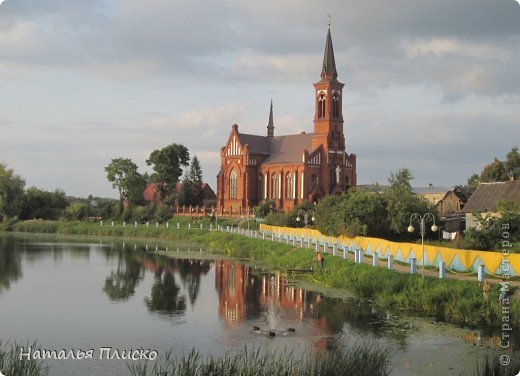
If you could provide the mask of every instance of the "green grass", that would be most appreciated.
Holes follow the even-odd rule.
[[[384,268],[377,268],[364,264],[357,264],[339,257],[326,256],[324,271],[300,275],[296,278],[327,287],[350,289],[360,296],[386,306],[406,309],[416,314],[456,324],[477,327],[499,328],[501,324],[502,308],[498,300],[500,286],[494,285],[487,301],[483,296],[482,290],[476,281],[466,281],[432,278],[389,271]],[[180,229],[176,229],[176,218],[171,221],[170,228],[150,226],[129,227],[113,227],[106,225],[102,227],[98,224],[85,222],[45,222],[39,221],[18,223],[14,227],[15,231],[118,237],[147,238],[198,243],[204,245],[209,252],[213,252],[235,258],[246,259],[255,264],[282,271],[289,269],[318,269],[318,265],[314,258],[315,254],[313,250],[296,248],[286,244],[255,239],[230,233],[195,229],[187,230],[187,218],[183,216],[184,224]],[[520,299],[510,299],[510,317],[514,327],[520,327]]]
[[[48,371],[39,360],[29,359],[24,358],[20,360],[20,351],[21,347],[27,348],[30,347],[34,348],[38,346],[34,345],[36,344],[23,346],[14,343],[9,346],[6,344],[4,345],[0,340],[0,371],[6,376],[43,376],[48,374]]]
[[[482,360],[478,363],[475,369],[468,370],[468,371],[462,374],[462,376],[517,376],[518,372],[520,369],[520,358],[516,357],[511,357],[510,360],[511,360],[510,364],[504,365],[500,364],[500,354],[496,354],[498,355],[492,356],[488,355]]]
[[[328,352],[317,355],[308,354],[300,355],[287,351],[261,354],[259,350],[251,352],[246,349],[234,355],[226,354],[217,357],[211,356],[204,357],[197,351],[193,350],[187,355],[179,357],[174,356],[171,351],[165,354],[164,360],[151,366],[151,363],[128,364],[131,376],[189,376],[224,375],[248,376],[293,375],[307,375],[334,376],[338,375],[351,376],[373,376],[389,374],[389,349],[365,342],[352,348]]]

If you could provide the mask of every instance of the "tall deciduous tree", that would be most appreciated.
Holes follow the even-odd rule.
[[[475,189],[479,182],[494,182],[507,181],[512,179],[516,180],[520,179],[520,155],[518,146],[515,146],[507,153],[505,161],[502,161],[497,158],[494,158],[493,162],[485,166],[481,172],[480,175],[474,174],[468,179],[468,183],[472,189]]]
[[[26,192],[23,198],[19,217],[22,219],[31,219],[35,218],[37,219],[54,220],[58,219],[68,204],[64,192],[58,189],[53,192],[41,190],[35,187],[30,187]]]
[[[422,214],[428,210],[428,204],[415,195],[412,191],[411,184],[413,177],[410,171],[406,168],[402,168],[395,173],[392,172],[388,180],[391,188],[384,194],[387,201],[388,221],[389,229],[398,235],[406,233],[406,230],[409,224],[411,214],[415,212]]]
[[[508,176],[504,162],[500,161],[496,157],[493,162],[485,166],[480,176],[480,182],[494,182],[505,181],[509,180],[509,176]]]
[[[479,184],[480,180],[480,176],[476,173],[469,177],[467,183],[470,188],[470,194],[471,192],[472,194]]]
[[[159,150],[155,150],[150,154],[149,158],[146,162],[148,165],[153,167],[154,172],[151,177],[152,181],[157,183],[157,190],[161,197],[161,201],[165,201],[167,203],[173,203],[175,196],[176,183],[178,182],[183,172],[183,167],[188,166],[190,158],[189,151],[184,145],[174,143]]]
[[[358,235],[371,236],[386,236],[389,232],[389,219],[387,208],[387,203],[383,194],[375,192],[370,192],[360,189],[354,189],[348,192],[347,200],[344,206],[344,216],[347,226],[348,234],[354,236]]]
[[[137,165],[128,158],[114,158],[111,162],[105,169],[108,181],[112,183],[113,188],[118,190],[120,199],[120,205],[123,206],[124,200],[128,200],[130,205],[135,204],[129,200],[132,197],[137,200],[141,195],[141,198],[146,184],[146,178],[139,174]],[[138,193],[136,198],[136,190]]]
[[[505,167],[506,171],[511,178],[515,180],[516,180],[520,179],[520,155],[518,146],[514,147],[513,147],[511,151],[506,155]]]
[[[189,171],[185,176],[183,180],[182,195],[181,203],[184,205],[201,205],[203,200],[202,189],[202,171],[199,160],[195,154],[192,160]]]
[[[0,220],[3,220],[5,217],[18,215],[19,210],[22,202],[24,191],[25,181],[20,176],[15,174],[13,170],[8,168],[7,165],[0,163]]]

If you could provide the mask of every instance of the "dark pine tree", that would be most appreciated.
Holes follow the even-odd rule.
[[[190,168],[187,174],[185,174],[183,181],[183,185],[181,195],[181,201],[180,199],[182,205],[190,205],[194,206],[203,204],[202,185],[202,171],[199,160],[195,154],[191,162]]]

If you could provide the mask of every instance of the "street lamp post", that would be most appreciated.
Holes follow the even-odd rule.
[[[417,222],[420,226],[420,230],[422,250],[422,269],[421,274],[424,279],[424,267],[425,263],[424,260],[425,252],[424,247],[425,225],[426,223],[433,222],[431,229],[435,233],[438,229],[435,223],[435,216],[431,213],[426,213],[422,216],[417,213],[413,213],[410,218],[410,224],[408,227],[408,232],[412,233],[416,229],[412,226],[412,222]]]
[[[314,222],[315,220],[315,213],[313,210],[309,209],[305,211],[305,210],[302,209],[298,211],[296,221],[299,222],[301,221],[301,217],[303,214],[303,218],[305,227],[307,227],[309,222],[309,215],[312,217],[310,218],[311,222]]]

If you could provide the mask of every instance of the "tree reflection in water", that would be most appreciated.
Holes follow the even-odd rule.
[[[20,250],[14,248],[14,242],[9,237],[1,236],[0,239],[0,292],[5,289],[6,290],[10,288],[11,282],[15,282],[22,277]]]
[[[191,306],[195,305],[201,286],[201,276],[206,275],[211,268],[212,262],[206,260],[192,259],[176,259],[157,254],[146,252],[147,247],[139,246],[134,246],[134,249],[125,249],[124,243],[122,248],[117,251],[107,250],[106,255],[107,260],[117,257],[117,266],[105,280],[103,290],[111,301],[125,301],[133,296],[138,285],[144,278],[146,270],[154,274],[154,282],[149,296],[143,300],[149,311],[167,315],[174,315],[181,314],[186,310],[187,298]],[[182,288],[177,284],[176,277],[180,277]]]
[[[176,273],[180,278],[183,291],[186,291],[190,305],[194,306],[200,291],[201,279],[201,275],[207,274],[212,265],[209,261],[193,259],[175,259],[157,255],[152,255],[147,261],[147,269],[155,271],[155,280],[150,297],[145,298],[145,303],[150,311],[168,315],[173,315],[182,314],[186,309],[186,294],[181,294],[181,288],[177,285],[175,277]]]
[[[145,298],[145,304],[150,311],[168,315],[179,315],[184,313],[186,309],[186,299],[184,295],[179,296],[180,289],[176,283],[173,272],[169,271],[161,271],[156,272],[154,285],[152,286],[151,295]]]
[[[176,259],[179,271],[179,274],[183,288],[187,290],[188,294],[188,298],[191,306],[195,305],[196,300],[200,291],[201,275],[206,275],[211,267],[211,263],[207,261],[203,260],[185,259]]]
[[[138,284],[144,277],[143,257],[141,252],[127,252],[119,250],[118,255],[117,269],[111,272],[110,276],[106,278],[103,290],[107,295],[111,301],[123,301],[127,300],[133,295]]]

